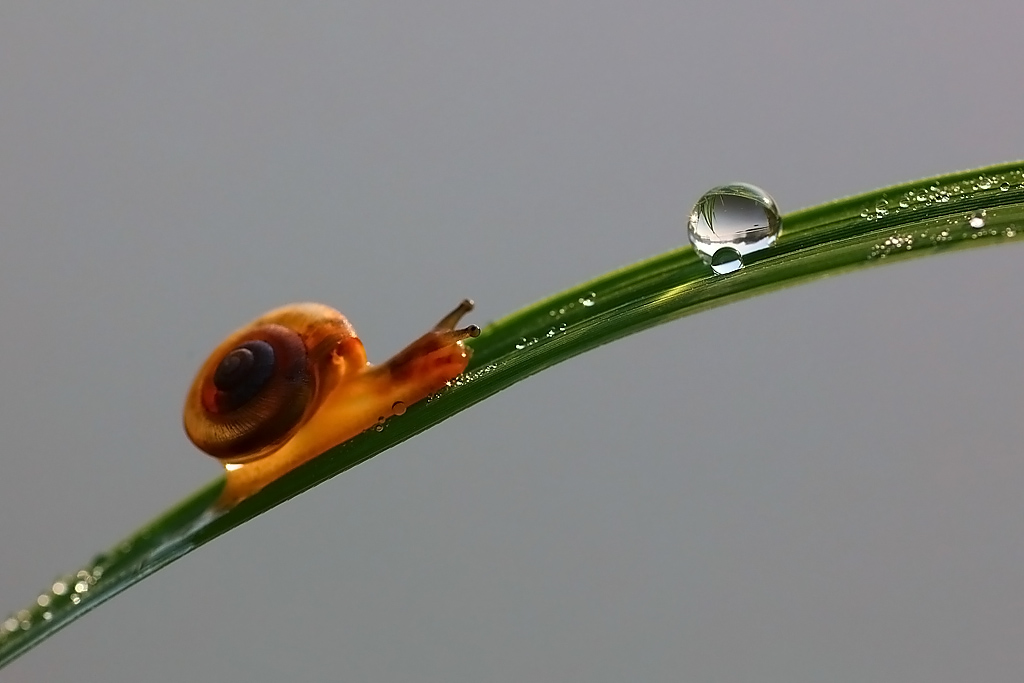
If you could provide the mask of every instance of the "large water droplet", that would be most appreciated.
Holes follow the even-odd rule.
[[[732,272],[742,267],[744,257],[772,246],[781,232],[782,220],[775,202],[765,191],[755,186],[743,183],[736,183],[714,188],[703,195],[694,206],[688,221],[688,237],[696,252],[718,274]]]
[[[968,222],[969,226],[974,229],[980,229],[985,227],[986,223],[986,216],[987,214],[985,210],[981,210],[976,212],[969,217]]]

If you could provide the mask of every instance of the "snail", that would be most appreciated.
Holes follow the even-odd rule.
[[[184,428],[189,439],[200,449],[225,465],[227,482],[218,503],[228,508],[304,462],[405,410],[408,406],[433,394],[466,369],[471,352],[462,342],[481,333],[475,324],[456,330],[456,323],[474,307],[470,300],[464,300],[433,328],[383,364],[371,365],[353,327],[341,313],[323,304],[299,303],[272,310],[226,338],[201,366],[187,394],[184,409]]]

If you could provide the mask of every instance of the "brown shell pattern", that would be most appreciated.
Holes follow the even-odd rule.
[[[315,393],[315,377],[303,338],[295,331],[282,325],[269,323],[253,327],[228,338],[206,361],[194,383],[185,406],[184,425],[189,438],[203,451],[226,462],[237,463],[257,459],[277,448],[301,423]]]

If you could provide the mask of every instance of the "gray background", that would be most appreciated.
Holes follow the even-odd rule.
[[[181,399],[197,366],[225,334],[270,307],[305,298],[333,304],[349,316],[376,362],[414,338],[464,295],[477,299],[480,324],[592,276],[681,244],[684,214],[705,188],[735,179],[758,183],[787,211],[891,183],[1023,156],[1020,2],[627,2],[67,3],[6,1],[0,11],[0,432],[4,440],[0,486],[0,605],[12,610],[218,473],[217,464],[188,445],[180,426]],[[219,539],[106,604],[2,672],[3,681],[849,681],[1019,681],[1024,674],[1024,522],[1021,400],[1020,244],[859,272],[750,300],[646,332],[546,371]]]

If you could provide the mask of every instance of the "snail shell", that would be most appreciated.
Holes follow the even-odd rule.
[[[199,370],[186,399],[184,414],[185,431],[192,442],[201,450],[227,463],[245,463],[265,456],[287,441],[315,408],[323,391],[325,365],[329,366],[333,351],[345,340],[358,340],[352,327],[340,312],[318,304],[298,304],[273,311],[234,333],[221,343]]]

